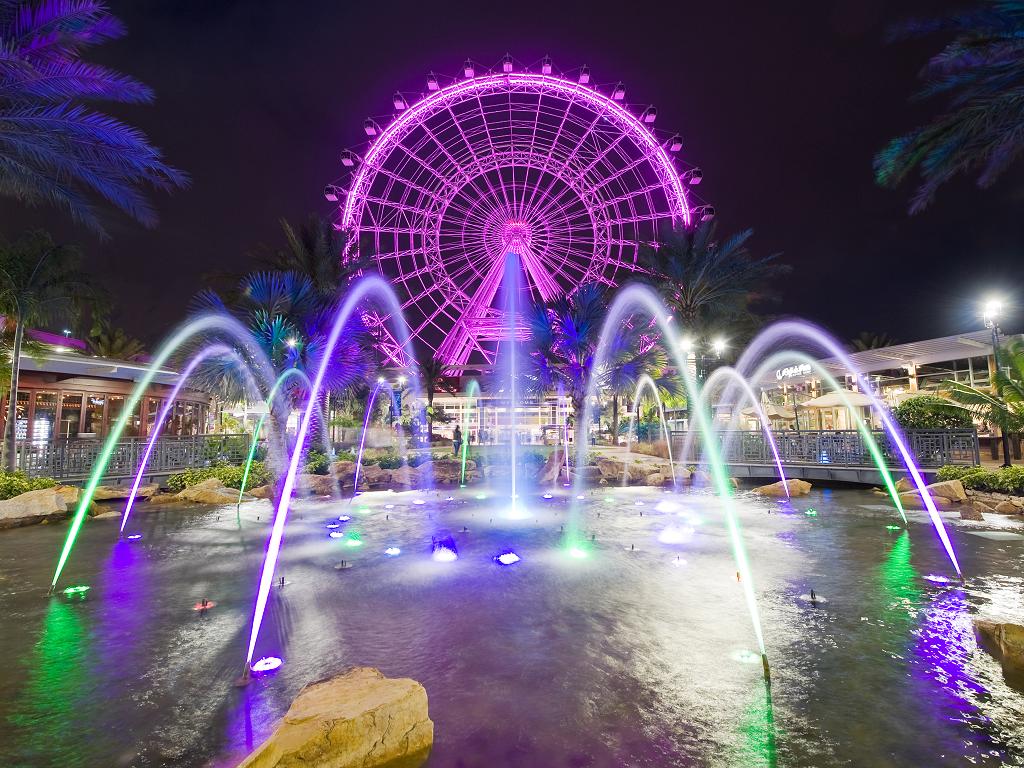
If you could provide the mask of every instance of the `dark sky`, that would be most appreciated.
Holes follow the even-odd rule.
[[[766,3],[690,2],[542,3],[416,3],[307,0],[303,2],[112,0],[110,6],[128,24],[129,37],[96,50],[93,58],[120,68],[155,87],[157,104],[115,111],[146,131],[172,162],[193,176],[192,189],[156,199],[162,218],[159,228],[149,231],[115,215],[108,221],[112,239],[104,243],[50,211],[29,214],[11,201],[0,202],[0,230],[7,236],[40,223],[79,243],[118,300],[114,321],[153,344],[180,319],[207,271],[246,269],[253,246],[276,242],[280,216],[297,220],[312,212],[331,214],[322,186],[339,175],[338,151],[365,140],[361,124],[366,115],[389,115],[394,90],[421,91],[428,71],[456,74],[464,58],[497,63],[506,51],[526,63],[548,53],[566,71],[588,63],[597,82],[625,81],[629,103],[658,106],[658,127],[683,133],[685,158],[705,170],[700,196],[717,207],[722,228],[755,228],[754,248],[762,252],[783,251],[794,272],[783,281],[778,312],[809,317],[848,337],[862,330],[885,331],[905,342],[975,328],[978,297],[994,289],[1024,301],[1020,264],[1024,234],[1024,177],[1019,166],[993,189],[980,192],[969,180],[951,184],[926,214],[907,216],[909,189],[893,192],[872,184],[871,155],[889,139],[940,107],[908,103],[920,66],[941,41],[885,44],[886,25],[908,14],[933,11],[939,3],[860,0]]]

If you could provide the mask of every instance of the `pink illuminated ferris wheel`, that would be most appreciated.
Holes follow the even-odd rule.
[[[618,285],[638,269],[638,249],[656,242],[664,227],[714,215],[710,206],[691,207],[685,186],[700,183],[700,170],[677,165],[672,156],[682,145],[681,138],[654,132],[655,108],[634,112],[625,106],[622,84],[604,90],[592,84],[586,67],[572,79],[553,74],[548,58],[539,64],[540,72],[518,71],[508,56],[496,71],[485,71],[466,61],[462,77],[446,84],[431,76],[426,94],[415,100],[394,94],[395,116],[384,126],[369,118],[363,126],[371,142],[364,152],[345,151],[340,160],[351,172],[342,182],[327,187],[327,198],[341,201],[340,226],[350,234],[349,243],[375,255],[380,272],[394,284],[403,300],[403,311],[417,341],[453,365],[492,364],[496,346],[505,328],[498,295],[506,254],[516,252],[523,270],[521,282],[534,298],[550,300],[589,280]],[[397,360],[399,351],[384,329],[387,318],[369,317],[382,333],[384,351]]]

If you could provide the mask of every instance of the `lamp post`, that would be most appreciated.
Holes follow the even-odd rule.
[[[990,329],[992,337],[993,356],[997,375],[1000,370],[999,349],[999,318],[1002,308],[1001,302],[997,300],[990,300],[985,303],[982,314],[983,321],[986,328]],[[1012,466],[1009,435],[1007,429],[1000,425],[1003,454],[1003,468]],[[997,386],[994,380],[992,384],[994,392]]]

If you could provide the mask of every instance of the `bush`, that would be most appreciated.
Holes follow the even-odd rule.
[[[959,479],[966,488],[974,490],[1019,495],[1024,495],[1024,467],[1016,466],[991,470],[987,470],[977,467],[944,466],[937,472],[937,480],[948,480]]]
[[[345,450],[335,451],[335,461],[344,461],[355,462],[357,458],[355,452]]]
[[[54,487],[57,482],[51,478],[29,478],[22,472],[9,473],[0,471],[0,500],[5,500],[33,490]]]
[[[315,450],[311,450],[307,453],[306,462],[302,471],[306,474],[325,475],[328,473],[330,461],[329,457],[324,453]]]
[[[372,460],[364,460],[364,463],[376,463],[383,469],[393,470],[404,466],[405,460],[399,455],[392,453],[386,453]]]
[[[240,489],[244,472],[244,466],[219,465],[218,466],[188,469],[183,472],[172,475],[167,479],[167,486],[173,492],[177,492],[210,478],[218,478],[226,487]],[[264,462],[254,461],[251,466],[249,476],[246,482],[246,487],[250,489],[268,484],[271,480],[270,472]]]
[[[919,395],[907,399],[893,409],[892,413],[898,424],[905,429],[970,429],[973,425],[970,413],[960,409],[948,399],[934,395]]]

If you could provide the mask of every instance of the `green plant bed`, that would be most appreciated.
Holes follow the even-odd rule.
[[[1024,467],[1020,466],[1006,467],[990,470],[974,466],[969,467],[948,465],[939,469],[936,476],[939,481],[954,480],[960,480],[965,488],[981,491],[1020,495],[1024,495]]]
[[[173,492],[177,492],[211,478],[218,478],[226,487],[239,489],[243,480],[244,466],[221,465],[217,466],[190,469],[170,476],[167,481],[168,488]],[[271,480],[271,474],[265,463],[253,461],[245,487],[251,489],[268,484]]]
[[[21,472],[9,473],[0,471],[0,500],[6,500],[30,491],[57,486],[55,479],[42,477],[36,478],[30,478]]]

